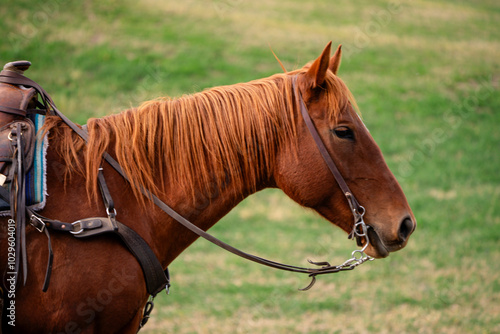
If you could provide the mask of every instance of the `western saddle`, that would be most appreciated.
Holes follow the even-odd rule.
[[[153,307],[152,299],[156,294],[170,287],[168,269],[164,270],[156,256],[144,239],[134,231],[116,220],[113,201],[101,170],[99,182],[108,217],[84,218],[72,223],[66,223],[44,217],[28,207],[26,201],[26,175],[32,167],[37,136],[33,122],[27,116],[31,114],[52,115],[60,117],[69,127],[85,140],[87,140],[87,132],[73,123],[57,109],[49,94],[37,83],[24,76],[24,72],[32,65],[29,61],[17,61],[6,64],[0,74],[0,200],[10,206],[10,215],[15,224],[15,259],[15,263],[8,263],[8,271],[15,273],[14,289],[21,281],[24,286],[27,278],[27,262],[25,230],[27,223],[47,235],[49,252],[45,280],[41,291],[47,291],[50,281],[53,257],[49,230],[61,232],[69,232],[77,238],[85,238],[104,233],[117,235],[138,261],[143,270],[147,290],[151,297],[146,306],[140,326],[142,327],[148,320]],[[2,333],[2,316],[7,289],[4,276],[0,284],[0,334]],[[113,167],[121,172],[121,168],[107,153],[105,159],[116,163]],[[22,279],[18,276],[22,272]],[[73,228],[79,229],[76,233]]]
[[[0,81],[0,186],[4,186],[7,183],[11,183],[16,174],[14,156],[16,150],[22,151],[22,155],[23,166],[17,166],[23,168],[25,173],[32,167],[35,138],[34,124],[26,118],[27,114],[35,112],[45,114],[46,110],[37,98],[37,92],[34,88],[11,84]],[[22,74],[32,64],[27,61],[17,61],[6,64],[2,72],[0,72],[0,80],[11,72]],[[17,142],[13,139],[17,138],[18,136],[21,140],[22,147],[16,147]]]
[[[32,168],[36,136],[34,123],[26,116],[30,113],[46,114],[47,110],[46,106],[38,100],[37,92],[35,88],[9,82],[12,76],[21,75],[32,65],[29,61],[16,61],[6,64],[0,74],[0,198],[10,206],[11,216],[16,221],[15,244],[14,248],[15,256],[15,262],[11,264],[15,272],[19,274],[21,265],[25,283],[27,275],[27,263],[25,243],[26,208],[26,173]],[[0,315],[2,314],[4,297],[4,292],[0,286]],[[16,273],[15,282],[19,281]],[[2,321],[0,317],[0,334]]]

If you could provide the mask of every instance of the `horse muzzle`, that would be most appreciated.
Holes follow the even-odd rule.
[[[384,238],[383,234],[378,232],[377,229],[370,225],[368,225],[367,232],[370,244],[366,251],[367,254],[375,258],[383,258],[387,257],[391,253],[403,249],[406,245],[410,236],[416,228],[416,224],[412,220],[411,218],[407,217],[402,220],[396,238],[391,239],[389,238]]]

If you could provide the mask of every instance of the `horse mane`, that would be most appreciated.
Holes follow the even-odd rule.
[[[56,149],[67,167],[65,176],[70,176],[75,171],[85,176],[89,198],[98,199],[97,179],[98,170],[102,163],[102,155],[106,150],[115,157],[133,185],[134,193],[139,202],[144,204],[145,200],[137,187],[147,188],[157,196],[168,191],[169,187],[178,187],[194,197],[197,191],[207,194],[230,182],[243,189],[257,190],[258,182],[272,174],[274,158],[283,142],[297,139],[297,117],[295,97],[292,85],[292,75],[302,72],[298,70],[287,74],[277,74],[267,78],[228,86],[222,86],[174,99],[162,98],[145,102],[139,107],[106,117],[89,119],[87,125],[89,139],[87,145],[57,117],[48,117],[44,130],[50,132],[50,145]],[[331,122],[335,120],[349,102],[355,103],[345,84],[331,73],[326,80],[329,107]]]

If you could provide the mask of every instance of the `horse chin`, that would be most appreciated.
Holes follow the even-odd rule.
[[[389,256],[390,252],[389,251],[383,242],[374,228],[370,227],[367,231],[368,233],[368,237],[370,241],[370,245],[367,248],[365,252],[370,256],[376,258],[384,258],[388,256]]]

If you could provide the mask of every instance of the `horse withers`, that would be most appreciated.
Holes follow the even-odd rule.
[[[152,197],[144,198],[140,189],[146,189],[202,230],[207,230],[248,195],[269,187],[280,188],[293,200],[316,211],[332,223],[351,234],[354,225],[352,205],[325,161],[301,113],[300,103],[304,104],[319,137],[345,183],[362,207],[367,228],[366,236],[359,239],[367,254],[380,259],[404,247],[416,226],[415,218],[399,185],[387,166],[381,152],[355,110],[355,102],[347,87],[337,75],[341,56],[340,47],[330,58],[330,43],[316,60],[298,70],[250,82],[214,88],[177,99],[162,99],[146,102],[139,107],[99,119],[90,119],[87,124],[88,138],[87,144],[56,116],[48,117],[46,127],[49,134],[47,189],[50,196],[41,215],[64,222],[75,222],[82,218],[106,216],[106,209],[99,197],[98,180],[101,167],[113,198],[119,221],[137,232],[149,244],[164,269],[198,237],[150,202]],[[136,333],[143,315],[143,310],[149,296],[140,264],[117,237],[105,235],[80,240],[67,233],[51,231],[54,256],[51,284],[47,291],[42,292],[47,254],[47,238],[28,225],[26,233],[29,274],[25,285],[18,286],[15,296],[16,327],[3,323],[4,333]],[[106,151],[118,161],[128,181],[101,159]],[[5,268],[7,249],[3,238],[0,253],[0,268]],[[6,217],[0,226],[5,236],[7,224]],[[205,193],[214,195],[207,206]]]

